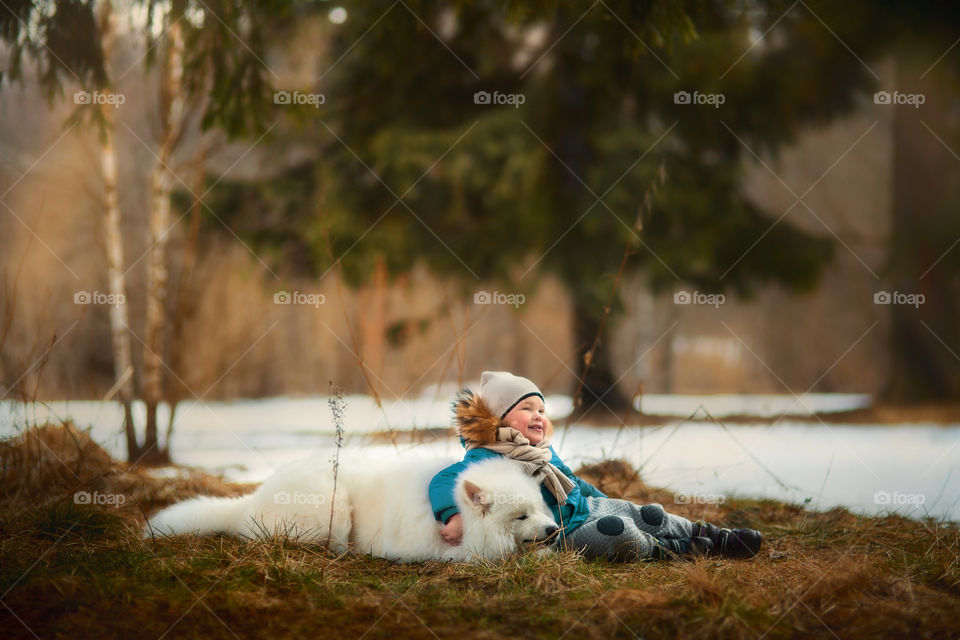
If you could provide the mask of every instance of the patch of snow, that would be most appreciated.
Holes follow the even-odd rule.
[[[614,428],[573,425],[565,433],[560,424],[552,444],[569,466],[620,457],[640,469],[646,483],[675,490],[680,500],[731,499],[735,496],[768,497],[826,509],[839,504],[868,515],[893,511],[912,517],[933,516],[960,520],[960,484],[952,474],[960,475],[960,425],[913,424],[905,425],[849,425],[784,420],[774,426],[727,424],[727,429],[709,422],[681,421],[663,426]],[[330,461],[335,453],[335,434],[325,396],[185,404],[180,405],[170,450],[175,461],[243,482],[261,482],[278,466],[313,454]],[[449,420],[449,398],[425,397],[385,404],[382,410],[368,396],[347,396],[342,462],[362,456],[366,460],[415,455],[461,458],[464,452],[457,438],[425,435],[422,444],[398,442],[397,446],[370,438],[370,432],[446,427]],[[81,428],[92,424],[91,435],[118,459],[126,456],[119,407],[95,402],[66,402],[26,405],[0,401],[0,436],[12,436],[24,423],[41,423],[50,418],[72,417]],[[644,396],[643,407],[646,413],[689,415],[702,404],[715,416],[780,414],[799,404],[791,396]],[[868,396],[812,393],[802,399],[807,411],[830,412],[869,405]],[[569,396],[548,396],[548,411],[557,418],[572,407]],[[166,425],[167,408],[161,407],[160,424]],[[142,425],[143,405],[134,407]]]
[[[746,416],[769,417],[784,415],[798,416],[819,413],[833,413],[869,407],[872,402],[871,396],[866,394],[802,394],[797,396],[785,395],[743,394],[685,395],[676,394],[665,395],[643,395],[635,404],[635,408],[649,415],[663,415],[686,416],[694,413],[701,407],[717,418],[732,416]],[[706,417],[701,410],[696,417]]]

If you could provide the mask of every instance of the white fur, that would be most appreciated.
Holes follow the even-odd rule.
[[[455,496],[464,524],[464,539],[458,547],[449,546],[438,534],[442,526],[434,518],[428,495],[429,480],[452,461],[415,459],[344,465],[339,468],[334,498],[333,474],[329,462],[311,458],[281,468],[252,494],[239,498],[199,497],[173,505],[150,518],[144,535],[208,534],[218,532],[244,537],[267,537],[278,534],[305,542],[325,542],[329,536],[333,547],[342,550],[349,547],[376,556],[401,561],[498,559],[528,544],[539,544],[557,528],[536,482],[515,462],[499,458],[470,465],[457,480]]]

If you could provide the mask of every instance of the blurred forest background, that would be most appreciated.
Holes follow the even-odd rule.
[[[326,393],[329,381],[390,399],[476,378],[483,369],[507,369],[530,376],[550,392],[572,393],[582,378],[584,400],[619,410],[642,389],[646,392],[867,392],[899,403],[960,397],[960,224],[957,176],[960,171],[960,14],[951,2],[718,1],[475,2],[92,1],[0,2],[0,113],[0,393],[8,398],[144,398],[150,406],[165,401]]]

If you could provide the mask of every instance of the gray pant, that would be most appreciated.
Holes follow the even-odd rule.
[[[587,520],[566,537],[567,548],[581,551],[586,558],[605,558],[609,560],[626,561],[662,557],[657,547],[662,547],[660,540],[668,541],[678,538],[688,538],[692,535],[693,523],[688,519],[666,512],[660,504],[639,505],[620,499],[588,497],[588,503],[590,512]]]

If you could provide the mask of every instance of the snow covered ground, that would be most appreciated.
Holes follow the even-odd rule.
[[[640,469],[646,482],[674,490],[676,501],[701,502],[730,499],[735,495],[772,497],[821,508],[842,505],[863,513],[898,512],[912,517],[933,516],[960,520],[960,425],[915,424],[892,426],[826,424],[784,420],[773,426],[727,424],[727,429],[713,423],[676,421],[665,426],[616,428],[573,425],[565,433],[559,427],[553,445],[569,465],[621,457]],[[172,456],[180,463],[203,468],[239,481],[261,481],[279,464],[312,454],[333,457],[334,428],[325,396],[207,403],[187,402],[180,405],[171,445]],[[385,404],[380,410],[369,396],[346,397],[344,457],[384,457],[416,454],[461,457],[463,452],[457,439],[428,437],[423,444],[371,444],[368,433],[442,427],[449,424],[449,394],[442,399],[428,397]],[[690,415],[702,406],[714,416],[825,413],[869,405],[868,396],[812,393],[799,401],[791,396],[644,396],[643,409],[649,414]],[[71,416],[80,427],[92,426],[92,436],[118,457],[125,455],[117,406],[92,402],[58,402],[43,406],[0,402],[0,435],[13,435],[17,425]],[[570,411],[570,397],[556,396],[547,398],[547,409],[555,419]],[[161,424],[165,430],[167,417],[161,409]]]
[[[784,395],[736,394],[719,394],[702,396],[680,395],[645,395],[636,404],[646,415],[666,415],[689,416],[702,406],[709,414],[717,418],[742,415],[765,417],[784,415],[810,415],[814,413],[830,413],[868,407],[871,403],[871,396],[862,394],[806,394],[795,396]],[[696,417],[703,417],[702,410]]]

